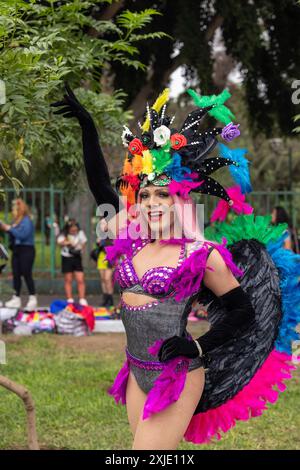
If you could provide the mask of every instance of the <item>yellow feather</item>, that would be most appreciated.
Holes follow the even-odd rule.
[[[145,150],[144,152],[143,150],[143,173],[147,174],[147,175],[153,172],[152,157],[152,156],[149,150]]]
[[[167,88],[163,90],[163,91],[158,97],[152,107],[158,114],[162,108],[169,98],[169,88]],[[149,130],[150,125],[150,121],[148,115],[143,125],[142,126],[142,130],[145,132]]]

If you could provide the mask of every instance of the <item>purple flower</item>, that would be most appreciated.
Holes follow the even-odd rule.
[[[238,128],[240,124],[236,125],[235,125],[231,122],[222,129],[221,137],[226,141],[229,142],[240,135],[240,132]]]

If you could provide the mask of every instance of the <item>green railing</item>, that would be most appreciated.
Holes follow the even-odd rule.
[[[55,231],[52,227],[48,237],[45,223],[46,217],[50,217],[50,222],[51,228],[55,218],[61,230],[63,228],[66,216],[74,217],[82,227],[86,234],[88,241],[84,256],[85,271],[87,275],[92,275],[96,274],[96,270],[95,263],[89,259],[89,254],[95,243],[96,208],[96,204],[90,201],[85,209],[79,208],[76,212],[67,213],[67,200],[64,191],[51,186],[48,188],[23,188],[18,196],[12,188],[5,188],[5,200],[0,200],[0,219],[9,223],[11,220],[11,203],[16,197],[21,197],[30,207],[35,227],[35,245],[36,249],[35,272],[41,276],[45,275],[54,278],[60,273],[60,248],[56,243]],[[0,231],[0,235],[7,246],[8,243],[8,235]]]
[[[63,228],[65,216],[69,215],[77,220],[85,232],[88,240],[84,256],[85,273],[89,277],[94,278],[98,277],[95,264],[88,256],[94,245],[96,237],[95,229],[98,218],[96,214],[96,205],[91,197],[84,202],[84,207],[80,206],[69,214],[67,212],[68,202],[64,191],[51,186],[47,188],[28,188],[22,189],[19,196],[30,206],[35,226],[35,243],[36,249],[35,272],[38,276],[55,278],[60,275],[60,249],[56,242],[54,229],[50,230],[49,241],[46,235],[45,219],[49,215],[53,223],[55,215],[60,228]],[[247,195],[247,200],[254,208],[255,214],[265,215],[270,213],[274,206],[281,205],[288,211],[295,227],[300,227],[300,191],[255,191]],[[6,188],[5,193],[6,197],[4,201],[0,200],[0,219],[10,223],[11,205],[12,200],[17,197],[15,191],[11,188]],[[217,199],[199,194],[195,197],[197,202],[204,204],[205,222],[208,222],[211,214],[216,205]],[[8,243],[8,236],[0,231],[0,238],[4,238],[4,244]]]

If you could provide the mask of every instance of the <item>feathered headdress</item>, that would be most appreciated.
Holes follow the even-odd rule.
[[[166,115],[166,106],[169,96],[169,90],[165,89],[150,109],[147,105],[147,116],[143,125],[139,124],[141,131],[141,136],[134,135],[126,125],[122,135],[122,142],[128,150],[123,167],[122,173],[117,180],[117,189],[126,197],[129,205],[136,203],[136,192],[142,187],[148,184],[152,184],[160,186],[169,185],[170,194],[176,193],[184,197],[191,191],[219,197],[229,206],[234,209],[238,206],[241,211],[241,201],[231,197],[230,192],[209,175],[224,166],[233,166],[230,171],[231,175],[240,188],[240,194],[251,191],[251,187],[248,168],[248,161],[243,155],[248,151],[244,149],[231,150],[223,144],[219,146],[219,156],[207,158],[218,143],[216,136],[220,135],[224,141],[228,142],[240,135],[239,126],[233,123],[234,116],[228,107],[224,104],[231,95],[226,89],[218,95],[206,96],[201,96],[193,90],[187,90],[197,108],[189,114],[179,129],[171,127],[173,119]],[[200,132],[199,127],[202,120],[207,113],[226,126],[216,127]]]

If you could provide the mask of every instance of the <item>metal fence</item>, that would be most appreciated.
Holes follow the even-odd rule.
[[[85,271],[87,275],[94,275],[96,271],[95,263],[89,258],[89,254],[95,243],[96,236],[95,229],[97,221],[96,212],[96,205],[91,198],[87,198],[82,206],[79,204],[77,209],[69,209],[72,203],[66,196],[64,191],[51,186],[48,188],[25,188],[21,190],[18,197],[12,188],[4,188],[5,199],[0,201],[0,219],[10,223],[11,219],[11,207],[13,198],[20,197],[29,205],[35,227],[35,241],[36,255],[34,269],[40,276],[50,276],[54,279],[60,272],[60,248],[56,243],[55,229],[52,224],[56,221],[61,231],[65,223],[67,217],[72,217],[76,219],[85,233],[88,240],[83,258],[85,267]],[[4,238],[4,243],[8,245],[8,235],[0,231],[0,236]],[[48,231],[47,227],[47,220],[52,228]]]
[[[85,232],[88,240],[83,260],[87,277],[93,278],[97,277],[95,262],[90,259],[89,254],[95,244],[96,234],[96,225],[98,221],[96,214],[96,205],[92,197],[88,197],[89,193],[85,193],[86,197],[83,202],[76,205],[70,210],[72,203],[66,196],[64,191],[51,186],[47,188],[28,188],[22,189],[19,196],[30,206],[35,226],[35,235],[36,257],[34,271],[40,276],[55,278],[60,275],[60,249],[56,243],[55,232],[53,228],[47,233],[46,220],[49,216],[51,224],[56,220],[61,230],[67,216],[74,217]],[[283,206],[291,217],[294,227],[300,227],[300,191],[255,191],[247,195],[247,200],[254,208],[254,213],[261,215],[270,214],[274,206]],[[12,200],[17,197],[15,192],[11,187],[5,190],[5,200],[0,200],[0,219],[9,222],[10,218]],[[204,204],[205,222],[208,222],[211,214],[216,205],[217,199],[208,196],[198,195],[197,202]],[[5,233],[3,242],[8,243],[8,237]],[[4,234],[0,232],[0,238]]]

